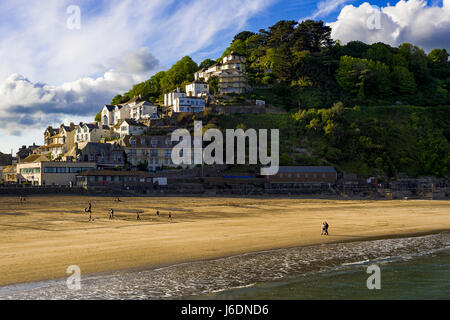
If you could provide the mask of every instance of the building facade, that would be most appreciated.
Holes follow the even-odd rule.
[[[75,184],[77,174],[87,171],[96,169],[97,167],[96,163],[92,162],[63,162],[37,161],[39,162],[34,162],[18,164],[16,168],[17,179],[28,182],[35,186],[55,185],[64,186],[69,186]]]
[[[245,66],[245,58],[237,53],[233,52],[226,56],[219,62],[207,68],[200,70],[194,74],[195,80],[202,80],[207,82],[212,77],[217,77],[219,80],[219,90],[221,94],[234,93],[239,94],[249,90]]]
[[[75,143],[86,142],[99,142],[101,138],[106,138],[111,136],[111,132],[109,127],[100,124],[94,123],[87,124],[81,124],[76,128],[74,141]]]
[[[129,119],[133,119],[137,121],[145,119],[159,119],[158,110],[157,106],[147,101],[144,101],[140,96],[134,98],[126,103],[120,104],[114,106],[110,105],[105,105],[102,110],[101,115],[101,121],[102,125],[107,126],[114,126],[122,120]]]
[[[128,162],[134,167],[144,164],[146,164],[148,170],[155,170],[164,166],[167,167],[176,167],[172,161],[171,155],[174,144],[171,140],[171,135],[165,136],[126,136],[120,139],[118,143],[124,150],[127,156]]]
[[[175,99],[175,100],[173,108],[173,112],[189,112],[194,113],[201,112],[205,109],[206,103],[204,99],[203,98],[191,97],[183,97]]]
[[[186,93],[181,91],[180,87],[179,89],[178,87],[177,89],[171,92],[164,95],[164,106],[169,107],[173,107],[177,98],[181,98],[186,97]]]
[[[293,184],[316,183],[325,183],[334,184],[337,180],[337,174],[336,170],[332,167],[328,166],[281,166],[277,174],[271,176],[267,176],[267,180],[271,183],[282,184]]]
[[[192,83],[187,85],[186,86],[186,96],[189,97],[206,97],[209,93],[209,85],[201,80],[197,80]]]
[[[140,135],[144,134],[147,130],[146,126],[132,119],[126,119],[118,122],[114,127],[114,133],[120,137],[123,137],[129,135]]]
[[[76,180],[76,185],[83,188],[100,187],[116,188],[126,190],[134,190],[138,188],[153,189],[153,175],[145,172],[135,171],[126,171],[98,170],[92,170],[90,171],[86,171],[77,175]]]

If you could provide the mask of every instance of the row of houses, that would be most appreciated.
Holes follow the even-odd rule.
[[[106,166],[95,158],[86,157],[83,161],[49,161],[45,156],[33,154],[29,156],[21,163],[14,166],[5,167],[3,171],[3,178],[4,182],[19,184],[27,183],[36,186],[67,186],[94,187],[103,186],[108,187],[142,186],[157,182],[167,184],[167,177],[162,177],[160,173],[152,173],[139,170],[125,171]],[[337,173],[333,167],[303,167],[291,166],[289,167],[281,167],[278,174],[265,177],[266,182],[270,184],[270,188],[293,188],[307,184],[333,185],[337,180]],[[183,168],[171,173],[171,181],[176,181],[178,175],[184,182],[194,181],[198,182],[198,176],[183,177]],[[261,179],[253,176],[226,175],[222,178],[236,181],[244,179],[251,183],[252,179]],[[140,155],[145,158],[150,155]]]

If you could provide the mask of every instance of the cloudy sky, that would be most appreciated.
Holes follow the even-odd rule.
[[[44,0],[37,1],[20,0],[1,0],[0,5],[0,151],[5,153],[16,152],[19,146],[33,143],[42,144],[43,129],[50,125],[73,122],[92,121],[95,114],[118,93],[128,91],[131,86],[148,78],[154,73],[166,69],[183,56],[189,55],[199,63],[206,58],[218,58],[236,33],[243,30],[257,31],[273,24],[282,19],[288,20],[319,19],[328,23],[333,29],[333,37],[345,43],[351,40],[359,40],[369,43],[381,41],[394,45],[410,42],[429,50],[436,47],[450,49],[450,0],[425,0],[391,1],[373,0],[368,2],[357,0],[187,0],[183,1],[161,0]]]

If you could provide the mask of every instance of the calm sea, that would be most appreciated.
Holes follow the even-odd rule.
[[[81,290],[68,290],[64,279],[9,286],[0,288],[0,299],[196,299],[450,299],[450,232],[428,236],[333,244],[275,250],[236,256],[221,259],[182,264],[157,269],[134,271],[125,271],[99,274],[82,277]],[[368,290],[366,284],[368,276],[367,268],[374,264],[380,267],[381,290]]]

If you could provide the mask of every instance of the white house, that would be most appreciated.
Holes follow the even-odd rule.
[[[214,76],[219,79],[219,89],[220,93],[243,93],[249,89],[247,81],[247,77],[245,67],[245,57],[242,56],[234,52],[233,52],[226,56],[219,62],[207,68],[201,69],[194,74],[195,80],[200,80],[207,81]]]
[[[141,135],[145,133],[147,128],[146,126],[138,122],[137,122],[133,119],[126,119],[118,122],[114,127],[114,131],[122,137],[125,136],[130,135],[134,135],[136,136]]]
[[[209,85],[204,82],[200,80],[197,80],[192,83],[187,85],[186,86],[186,95],[189,97],[203,97],[208,95],[209,93]]]
[[[205,107],[205,101],[203,98],[191,97],[179,97],[181,98],[176,98],[173,107],[173,111],[176,112],[192,112],[194,113],[203,111]]]
[[[140,95],[125,103],[113,106],[111,105],[105,105],[102,110],[101,121],[103,125],[112,126],[116,125],[119,121],[132,118],[137,121],[143,119],[159,119],[157,107],[149,102],[142,100]]]
[[[110,137],[110,129],[106,126],[95,124],[84,124],[76,127],[74,142],[76,143],[85,142],[99,142],[99,140],[106,137]]]
[[[146,101],[141,101],[143,102],[135,103],[136,104],[125,106],[130,109],[130,117],[135,120],[137,121],[143,119],[157,119],[159,118],[158,113],[157,106],[153,105],[153,104]]]
[[[175,105],[175,101],[178,98],[186,97],[186,93],[182,92],[180,88],[177,88],[177,89],[171,92],[164,95],[164,106],[170,107]]]

